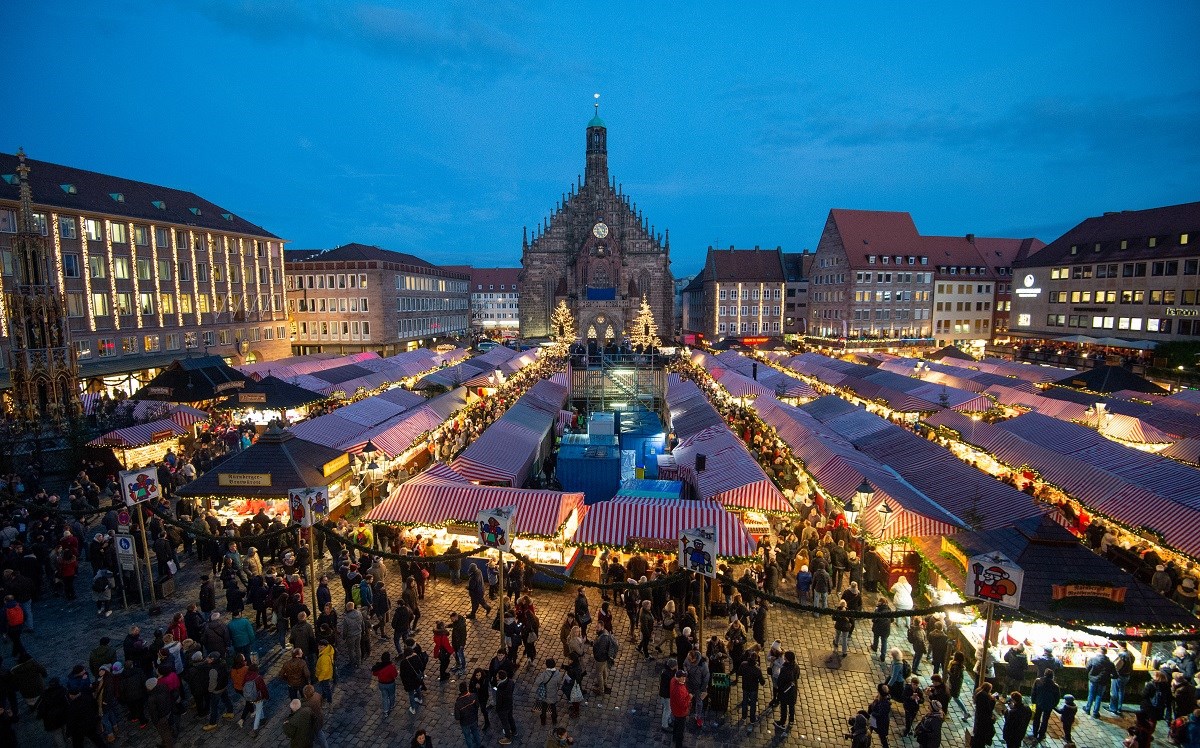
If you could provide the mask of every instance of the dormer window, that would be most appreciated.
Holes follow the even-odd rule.
[[[1125,251],[1128,247],[1128,240],[1121,240],[1120,245],[1120,249]]]
[[[1076,245],[1072,245],[1070,249],[1070,254],[1075,256],[1078,252],[1078,246]]]
[[[125,199],[123,193],[109,193],[110,198],[119,203],[124,203]]]
[[[68,183],[64,184],[60,184],[60,187],[65,193],[75,195],[78,191],[76,185]]]
[[[1186,232],[1180,235],[1180,245],[1187,245],[1189,240],[1189,236]]]
[[[164,201],[156,200],[151,203],[154,208],[161,210],[166,210],[166,205]]]
[[[1150,237],[1148,241],[1148,245],[1151,249],[1152,248],[1156,247],[1157,243],[1157,241],[1156,237]]]
[[[18,185],[19,181],[18,177],[14,174],[5,174],[1,176],[6,184],[13,185]]]
[[[222,213],[221,215],[224,220],[228,221],[233,221],[233,215],[229,213]]]
[[[867,256],[868,264],[875,264],[876,260],[876,256],[872,255]]]
[[[200,216],[201,214],[201,209],[194,207],[189,208],[189,210],[193,215]]]

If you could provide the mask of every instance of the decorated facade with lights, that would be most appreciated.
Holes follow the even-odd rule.
[[[277,358],[289,354],[282,258],[282,240],[258,226],[190,192],[27,158],[34,232],[50,247],[49,282],[62,292],[70,344],[86,389],[132,391],[164,366],[196,349],[223,356],[236,363]],[[0,281],[6,289],[17,282],[14,242],[18,234],[21,184],[18,155],[0,154]],[[0,331],[0,346],[9,346],[8,327]]]

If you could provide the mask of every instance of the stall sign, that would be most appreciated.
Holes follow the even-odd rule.
[[[328,488],[321,486],[290,489],[288,493],[290,515],[292,520],[299,523],[303,527],[311,527],[314,521],[314,516],[323,516],[328,514],[329,509]]]
[[[157,395],[169,395],[172,391],[170,387],[157,386],[148,388],[148,394]]]
[[[240,403],[252,403],[265,404],[267,401],[267,397],[266,393],[260,392],[242,392],[237,395],[237,401]]]
[[[1118,604],[1124,604],[1127,591],[1127,587],[1107,584],[1097,584],[1080,583],[1076,584],[1052,585],[1052,600],[1057,601],[1076,597],[1102,599]]]
[[[158,500],[160,493],[160,486],[157,480],[157,470],[134,470],[132,471],[123,471],[120,475],[121,484],[124,501],[127,506],[132,506],[141,502]]]
[[[955,560],[966,570],[970,568],[970,563],[965,553],[958,547],[952,543],[944,536],[941,538],[941,552],[949,556]]]
[[[218,473],[218,485],[224,487],[271,487],[271,473]]]
[[[672,538],[659,538],[628,536],[626,543],[627,546],[634,546],[649,551],[655,551],[667,553],[677,551],[678,549],[677,541]]]
[[[517,508],[513,506],[481,510],[477,516],[476,521],[479,539],[484,546],[506,551],[511,550],[513,524]]]
[[[715,524],[682,531],[679,541],[679,562],[682,569],[711,577],[716,577],[714,561],[716,546],[716,534],[717,530]]]
[[[136,554],[134,541],[131,535],[122,534],[117,536],[115,542],[117,555],[121,568],[126,571],[134,571],[136,563]]]
[[[228,390],[242,389],[245,385],[245,381],[232,381],[221,383],[215,386],[214,390],[217,394]]]
[[[166,429],[161,431],[155,432],[151,435],[151,441],[155,442],[175,437],[175,431],[172,429]]]
[[[328,477],[349,465],[349,454],[344,454],[324,464],[322,470],[324,477]]]
[[[992,552],[971,557],[967,569],[967,594],[976,598],[1013,608],[1019,608],[1023,581],[1023,570],[1000,552]]]

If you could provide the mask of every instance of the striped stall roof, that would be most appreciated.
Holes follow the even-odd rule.
[[[342,449],[344,445],[354,443],[358,437],[371,430],[368,426],[343,418],[337,411],[301,422],[288,428],[296,437],[332,448]]]
[[[757,543],[737,516],[728,512],[718,502],[660,498],[617,497],[609,501],[600,502],[590,506],[572,541],[578,545],[598,545],[637,549],[634,539],[641,538],[664,540],[677,540],[683,530],[712,525],[717,527],[717,542],[716,555],[723,557],[746,557],[755,555]]]
[[[567,388],[555,382],[543,379],[534,385],[495,422],[488,427],[454,462],[454,468],[472,480],[484,482],[500,482],[519,487],[523,485],[532,471],[557,423],[558,415],[566,401]]]
[[[153,437],[157,434],[169,433],[173,436],[180,436],[188,433],[188,428],[172,418],[166,418],[115,430],[101,436],[87,443],[87,446],[98,447],[112,447],[125,449],[149,445],[155,441]]]
[[[738,398],[756,397],[774,394],[774,389],[739,373],[730,371],[726,373],[724,377],[720,380],[720,384],[726,389],[731,396]]]
[[[1125,442],[1141,444],[1168,445],[1175,442],[1177,438],[1168,434],[1138,418],[1122,414],[1114,414],[1111,419],[1107,419],[1103,426],[1102,433],[1107,437]]]
[[[728,506],[772,512],[791,512],[792,507],[766,475],[742,442],[723,424],[712,426],[683,440],[673,452],[677,464],[699,498],[716,500]],[[706,470],[698,472],[694,469],[698,453],[706,456]]]
[[[407,481],[404,485],[441,485],[470,484],[469,480],[444,462],[434,462],[429,464],[427,468]]]
[[[1160,454],[1164,456],[1192,466],[1200,466],[1200,438],[1187,438],[1179,441],[1168,447]]]
[[[574,512],[583,512],[584,494],[458,484],[416,483],[409,481],[395,488],[389,497],[366,515],[365,520],[372,523],[435,526],[473,523],[480,511],[507,506],[516,506],[515,534],[554,537]]]

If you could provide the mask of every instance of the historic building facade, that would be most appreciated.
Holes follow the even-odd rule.
[[[586,128],[586,172],[582,184],[573,185],[543,224],[523,240],[522,263],[519,285],[521,334],[526,337],[548,336],[551,311],[560,299],[567,301],[579,326],[578,335],[585,339],[621,339],[636,314],[643,294],[649,299],[662,340],[674,338],[674,285],[670,268],[669,235],[658,235],[635,205],[609,177],[607,163],[606,126],[597,113]]]
[[[764,250],[759,248],[722,250],[709,247],[704,267],[683,292],[685,310],[683,316],[685,333],[713,344],[726,338],[760,342],[771,337],[782,342],[786,283],[782,249]]]
[[[419,347],[432,347],[465,334],[468,328],[468,270],[438,267],[418,257],[369,245],[353,243],[326,250],[286,250],[285,255],[293,353],[299,355],[326,352],[347,354],[373,350],[387,356]]]
[[[193,193],[0,152],[0,285],[6,292],[20,285],[18,217],[24,188],[18,168],[25,163],[35,233],[47,246],[52,284],[63,294],[71,344],[86,391],[132,392],[173,361],[194,352],[220,355],[234,365],[289,355],[281,238]],[[10,347],[10,329],[0,328],[0,349]],[[0,373],[0,387],[7,386],[8,371]]]

